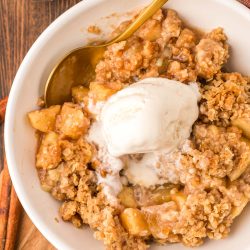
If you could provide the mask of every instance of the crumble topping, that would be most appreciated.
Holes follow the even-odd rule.
[[[92,33],[96,35],[100,35],[102,31],[101,30],[98,26],[94,25],[90,25],[87,29],[88,32],[91,33]]]
[[[228,126],[232,120],[240,117],[249,118],[250,114],[249,96],[248,89],[249,89],[248,84],[247,78],[238,73],[223,73],[219,72],[215,77],[215,78],[208,82],[202,89],[202,99],[200,107],[200,111],[202,118],[203,122],[213,122],[220,126]]]
[[[68,221],[78,228],[87,224],[93,229],[95,238],[103,241],[107,249],[120,250],[145,250],[153,240],[162,244],[180,242],[189,247],[202,245],[206,237],[217,240],[227,237],[234,219],[240,214],[250,199],[250,143],[247,139],[250,115],[249,102],[249,79],[237,73],[224,73],[223,67],[229,56],[227,38],[221,27],[201,36],[195,31],[186,27],[174,10],[160,10],[149,20],[129,39],[109,46],[96,68],[96,78],[90,85],[90,90],[82,86],[72,88],[72,102],[63,104],[61,108],[47,109],[42,113],[28,113],[31,124],[41,133],[39,147],[36,158],[36,165],[42,188],[62,203],[59,212],[63,220]],[[163,153],[157,157],[157,173],[165,180],[159,185],[142,186],[135,182],[118,161],[116,171],[109,168],[112,161],[118,160],[109,157],[98,138],[91,137],[91,131],[98,122],[98,114],[106,100],[113,94],[130,84],[143,78],[159,76],[180,81],[187,84],[197,81],[202,95],[199,105],[200,112],[198,121],[194,124],[191,137],[179,148],[169,154]],[[130,161],[139,162],[142,158],[140,154],[128,156]],[[124,30],[130,22],[126,22],[120,25],[114,34]],[[114,193],[112,189],[119,179],[118,192]],[[47,122],[41,122],[44,116]]]

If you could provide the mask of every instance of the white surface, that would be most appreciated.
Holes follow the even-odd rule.
[[[67,223],[60,222],[56,223],[54,218],[58,217],[57,212],[59,204],[48,194],[41,190],[34,165],[35,161],[36,140],[33,129],[29,126],[26,117],[27,112],[35,108],[37,99],[42,93],[45,81],[50,71],[59,58],[70,50],[87,43],[92,36],[83,31],[91,24],[100,23],[102,27],[108,30],[107,22],[118,23],[117,17],[106,19],[100,18],[114,12],[123,13],[150,2],[149,0],[84,0],[65,13],[46,29],[34,44],[28,53],[18,71],[12,87],[7,108],[5,127],[5,144],[8,164],[12,180],[19,198],[26,211],[34,223],[47,239],[57,248],[61,250],[96,250],[103,249],[102,243],[94,240],[91,231],[86,229],[79,230]],[[249,47],[250,35],[250,11],[233,0],[170,0],[168,6],[177,10],[183,18],[191,24],[201,28],[209,29],[219,26],[224,27],[231,45],[231,52],[230,65],[233,69],[250,75],[250,51]],[[230,237],[224,240],[216,241],[208,241],[204,246],[195,249],[212,250],[246,250],[250,249],[250,221],[249,210],[246,209],[234,225]],[[182,250],[187,248],[177,245],[169,245],[164,247],[155,246],[151,249],[161,249]]]
[[[195,87],[176,81],[158,77],[159,78],[147,78],[137,82],[119,91],[110,97],[104,105],[101,114],[101,121],[103,134],[110,154],[117,157],[130,154],[147,153],[162,150],[166,152],[170,152],[176,148],[190,136],[192,126],[198,117],[199,111],[197,103],[200,97],[197,84],[197,91],[195,91]]]

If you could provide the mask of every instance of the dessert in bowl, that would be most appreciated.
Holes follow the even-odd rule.
[[[57,105],[30,112],[28,116],[32,126],[38,131],[39,144],[35,162],[42,188],[51,193],[53,197],[61,202],[59,211],[63,220],[72,222],[77,228],[87,223],[94,231],[95,238],[103,240],[108,249],[145,249],[153,241],[163,244],[180,242],[188,246],[200,246],[206,237],[213,239],[221,239],[227,237],[234,219],[241,214],[249,199],[249,180],[248,167],[250,154],[248,124],[249,115],[248,92],[249,78],[238,73],[225,70],[224,66],[230,56],[226,33],[220,27],[203,33],[196,31],[185,24],[173,9],[165,9],[159,11],[149,20],[128,40],[109,46],[102,59],[96,67],[96,77],[88,89],[83,86],[77,86],[72,89],[72,102]],[[128,22],[121,24],[115,32],[122,31]],[[73,249],[81,249],[72,244]]]

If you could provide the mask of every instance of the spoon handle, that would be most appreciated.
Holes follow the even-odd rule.
[[[115,38],[107,44],[113,44],[113,43],[122,41],[127,39],[143,24],[158,10],[169,0],[153,0],[151,4],[144,9],[139,15],[122,34]]]

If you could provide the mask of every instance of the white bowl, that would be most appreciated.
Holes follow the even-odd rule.
[[[110,32],[112,23],[117,25],[122,19],[130,17],[123,13],[137,9],[149,3],[149,0],[84,0],[66,12],[47,28],[37,40],[29,51],[20,67],[13,83],[7,108],[5,127],[5,147],[10,174],[17,194],[24,208],[35,225],[48,240],[57,248],[61,250],[72,249],[72,250],[87,249],[95,250],[104,248],[102,244],[94,239],[90,230],[86,228],[80,230],[75,228],[71,224],[62,222],[57,223],[54,218],[58,216],[59,203],[52,198],[49,194],[41,190],[35,167],[36,137],[33,130],[28,123],[26,117],[26,113],[36,108],[36,100],[43,94],[44,84],[46,79],[53,66],[60,57],[72,49],[87,43],[95,36],[86,32],[86,28],[92,24],[99,24],[106,34]],[[190,24],[205,30],[209,30],[218,26],[224,27],[229,39],[231,48],[230,69],[250,75],[250,51],[249,47],[250,35],[250,11],[244,6],[233,0],[211,0],[207,1],[195,0],[170,0],[166,6],[177,10],[182,18]],[[209,241],[203,246],[196,249],[231,250],[239,249],[244,250],[250,249],[250,221],[249,210],[246,209],[234,225],[231,234],[228,239],[217,241]],[[176,244],[169,246],[153,246],[152,249],[164,249],[181,250],[186,248]],[[119,13],[111,18],[102,18],[113,13]]]

